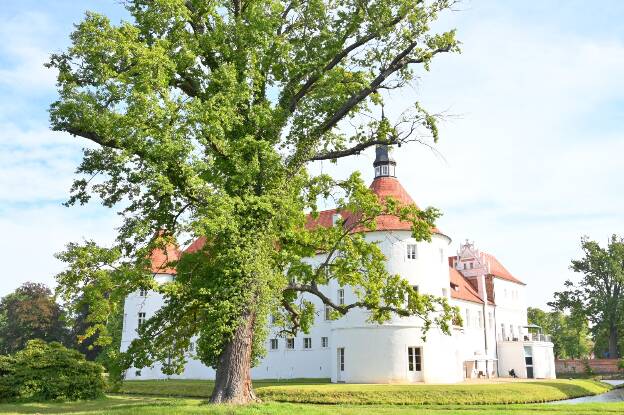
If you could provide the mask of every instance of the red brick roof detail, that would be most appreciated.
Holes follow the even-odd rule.
[[[477,292],[467,280],[455,269],[450,267],[449,270],[449,274],[451,286],[451,298],[472,302],[479,303],[483,303]],[[457,290],[452,285],[459,287]]]
[[[150,255],[151,269],[151,273],[166,274],[176,275],[176,269],[168,264],[172,262],[179,260],[181,253],[177,246],[171,243],[166,245],[165,249],[154,249]]]
[[[329,228],[333,226],[333,218],[335,214],[339,213],[342,218],[346,220],[351,216],[348,212],[340,212],[336,209],[330,209],[328,210],[320,211],[317,218],[312,217],[309,213],[306,217],[306,221],[305,228],[309,230],[319,227]]]
[[[490,274],[496,277],[513,282],[518,284],[527,285],[521,281],[513,276],[492,254],[483,253],[486,260],[490,265]]]
[[[370,188],[381,200],[385,200],[388,197],[392,197],[404,205],[416,204],[411,197],[395,177],[378,177],[371,183]]]
[[[204,246],[206,242],[206,238],[207,237],[203,236],[197,239],[190,245],[184,250],[184,253],[194,253],[202,249]]]
[[[498,278],[510,281],[518,284],[527,285],[512,275],[493,255],[483,252],[482,253],[486,263],[489,263],[490,267],[490,273],[488,274]],[[454,268],[454,263],[457,259],[457,256],[452,256],[448,258],[449,267]]]
[[[383,202],[387,197],[391,197],[403,205],[415,204],[413,200],[395,177],[378,177],[371,183],[370,188]],[[347,212],[339,212],[334,208],[329,210],[321,211],[316,219],[308,215],[306,225],[306,229],[312,229],[318,226],[327,227],[333,226],[333,218],[334,214],[339,213],[347,222],[352,215]],[[388,215],[381,215],[376,218],[376,231],[411,230],[411,223],[399,220],[396,216]],[[433,233],[441,233],[437,228],[433,228]],[[367,230],[359,228],[354,231],[358,232]]]

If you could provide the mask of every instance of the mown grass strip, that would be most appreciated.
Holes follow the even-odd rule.
[[[123,382],[121,389],[113,392],[128,395],[179,397],[209,398],[215,385],[213,380],[164,379],[162,380],[135,380]],[[293,385],[317,385],[330,384],[330,380],[325,378],[312,379],[295,379],[279,380],[275,379],[257,380],[253,382],[256,390],[266,387],[274,386]]]
[[[385,404],[400,405],[451,405],[455,404],[466,405],[537,403],[559,400],[602,393],[611,389],[608,385],[590,380],[559,380],[555,381],[542,381],[487,384],[437,385],[334,385],[336,384],[310,386],[302,385],[289,385],[277,387],[265,387],[257,390],[258,395],[268,401],[321,404],[330,404],[381,405]]]
[[[566,399],[603,393],[610,389],[609,385],[591,380],[568,380],[509,382],[490,384],[426,385],[381,385],[331,384],[325,379],[298,379],[285,381],[268,380],[254,382],[257,395],[265,401],[316,404],[371,405],[479,405],[535,403]],[[208,398],[211,394],[214,382],[205,380],[153,380],[149,381],[125,381],[120,392],[124,394]]]

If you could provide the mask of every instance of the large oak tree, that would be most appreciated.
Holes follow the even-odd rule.
[[[332,308],[335,318],[355,308],[369,309],[371,322],[385,322],[394,314],[421,317],[424,331],[435,325],[447,332],[454,311],[443,298],[417,294],[404,279],[387,273],[379,246],[366,241],[360,230],[373,230],[379,214],[394,215],[412,223],[414,238],[429,241],[438,210],[399,205],[390,199],[381,204],[355,172],[346,181],[308,174],[307,166],[317,160],[335,160],[357,154],[377,144],[398,145],[421,140],[424,135],[437,139],[436,119],[415,102],[401,114],[384,114],[383,103],[389,90],[403,88],[439,54],[459,51],[453,30],[434,34],[430,27],[440,13],[453,5],[450,0],[309,0],[127,0],[125,4],[131,18],[114,26],[105,16],[89,12],[72,34],[70,48],[52,56],[49,66],[58,69],[59,98],[50,108],[52,126],[92,143],[85,151],[68,204],[85,203],[97,195],[105,206],[115,207],[124,218],[115,246],[104,248],[93,243],[71,244],[61,256],[70,266],[58,276],[59,292],[70,304],[79,296],[90,299],[92,329],[105,332],[107,320],[122,297],[139,288],[155,289],[165,296],[164,307],[138,330],[140,335],[125,355],[125,364],[140,367],[162,362],[166,373],[180,372],[192,337],[198,336],[197,357],[217,370],[212,402],[247,402],[255,399],[249,369],[263,353],[268,314],[275,314],[285,334],[309,329],[316,313],[312,297]],[[178,271],[175,282],[156,285],[147,263],[150,251],[171,244],[183,236],[206,240],[200,251],[183,256],[175,265]],[[332,197],[349,218],[333,227],[306,229],[304,211],[316,216],[318,199]],[[331,279],[353,287],[358,299],[352,304],[337,304],[320,288]],[[314,266],[304,259],[325,252],[325,260]]]

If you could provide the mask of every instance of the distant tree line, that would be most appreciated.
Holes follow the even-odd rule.
[[[50,288],[40,283],[26,282],[12,293],[8,294],[0,300],[0,355],[10,355],[24,349],[30,340],[42,340],[46,342],[58,342],[68,348],[77,350],[84,355],[87,360],[100,362],[110,372],[115,372],[116,360],[120,345],[123,314],[119,313],[108,322],[109,332],[113,334],[106,342],[98,341],[98,334],[88,335],[91,324],[88,318],[89,312],[88,306],[82,302],[74,304],[59,304]]]
[[[572,261],[570,269],[582,275],[578,281],[567,280],[564,284],[564,290],[554,293],[554,300],[547,304],[554,310],[548,313],[538,309],[529,309],[528,316],[529,322],[539,325],[552,335],[557,358],[572,358],[585,357],[593,353],[598,358],[617,358],[624,355],[624,239],[614,234],[609,240],[606,247],[602,247],[598,242],[582,237],[581,244],[584,255],[581,259]]]
[[[568,315],[558,310],[549,312],[536,308],[529,307],[527,311],[529,323],[540,326],[545,332],[551,335],[554,346],[554,351],[555,357],[559,359],[582,358],[587,358],[592,354],[594,345],[590,333],[587,319],[582,315],[577,314]]]

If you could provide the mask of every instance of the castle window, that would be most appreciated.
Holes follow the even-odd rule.
[[[189,342],[188,352],[189,350],[189,352],[193,352],[195,348],[195,346],[194,342],[190,341],[192,342]]]
[[[408,370],[413,372],[414,371],[422,371],[421,348],[419,347],[408,347]]]
[[[344,305],[345,303],[345,296],[344,289],[340,288],[342,289],[338,289],[338,304],[340,305]]]
[[[270,339],[270,349],[273,350],[277,350],[278,348],[278,339],[276,338],[272,338],[274,339]]]
[[[140,328],[146,321],[146,313],[144,312],[139,312],[138,315],[138,327]]]
[[[408,244],[407,247],[407,258],[410,259],[416,259],[417,257],[417,245],[415,244]]]
[[[147,290],[145,289],[140,289],[139,294],[139,296],[144,297],[148,296],[147,295]]]
[[[286,349],[294,349],[294,338],[287,338],[286,341]]]
[[[142,376],[141,375],[141,371],[140,370],[136,370],[135,372],[135,376],[138,377]]]
[[[341,372],[345,370],[345,349],[343,348],[338,348],[338,365]]]
[[[441,247],[439,250],[440,255],[440,259],[441,263],[444,263],[444,251]]]
[[[327,321],[331,320],[331,307],[327,305],[325,305],[324,312],[324,320]]]
[[[481,310],[478,310],[477,315],[478,322],[478,326],[479,328],[483,328],[484,321],[483,318],[483,314]]]
[[[307,337],[303,339],[304,341],[303,348],[306,349],[311,349],[312,347],[312,339],[308,337]]]
[[[384,165],[380,166],[382,167],[382,175],[387,176],[389,174],[388,165]]]
[[[381,175],[381,170],[380,166],[376,166],[378,167],[375,167],[375,177],[377,177]]]
[[[471,262],[470,265],[470,269],[473,269],[474,267],[474,263]]]
[[[490,329],[492,329],[494,327],[494,323],[493,314],[494,313],[490,312],[488,314],[488,324]]]
[[[322,337],[321,340],[321,345],[323,348],[327,348],[329,346],[328,341],[328,337]]]

